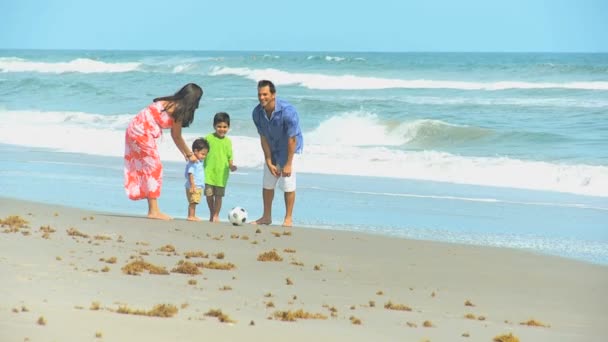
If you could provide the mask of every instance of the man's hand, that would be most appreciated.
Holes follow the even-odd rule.
[[[278,177],[280,176],[279,172],[276,166],[271,163],[267,163],[267,168],[268,166],[269,170],[273,176]]]
[[[292,170],[292,166],[290,165],[285,165],[282,170],[282,176],[285,177],[290,177],[291,175]]]

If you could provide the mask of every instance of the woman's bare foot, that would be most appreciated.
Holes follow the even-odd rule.
[[[193,217],[187,217],[187,220],[190,221],[201,221],[201,218],[200,218],[196,216],[191,216]]]
[[[166,220],[172,220],[172,217],[161,212],[158,212],[154,213],[150,213],[146,216],[151,219]]]
[[[288,219],[286,218],[283,223],[282,226],[285,227],[292,227],[293,225],[292,219],[290,218]]]
[[[220,220],[218,216],[213,216],[215,217],[210,218],[210,222],[216,223],[220,222]]]
[[[265,218],[263,217],[251,222],[252,225],[270,225],[272,222],[270,218]]]

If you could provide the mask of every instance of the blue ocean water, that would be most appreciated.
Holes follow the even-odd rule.
[[[251,109],[257,104],[256,81],[265,78],[275,81],[279,95],[294,104],[300,113],[306,147],[299,163],[299,187],[295,221],[298,225],[355,230],[405,237],[520,248],[608,264],[608,54],[393,53],[85,51],[47,51],[0,50],[0,195],[137,215],[145,213],[145,203],[128,201],[122,189],[122,154],[124,150],[124,130],[131,117],[156,97],[170,94],[187,82],[196,82],[206,90],[194,123],[184,131],[188,141],[212,131],[212,114],[226,110],[232,117],[231,132],[238,173],[232,174],[223,212],[238,204],[247,208],[254,219],[261,213],[261,154],[257,134],[251,120]],[[167,134],[160,141],[161,155],[165,163],[165,183],[161,204],[170,215],[185,217],[181,156]],[[283,203],[279,192],[275,201],[275,221],[281,222]]]

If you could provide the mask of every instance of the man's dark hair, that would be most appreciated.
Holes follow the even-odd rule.
[[[271,81],[267,80],[260,80],[258,83],[258,89],[268,86],[271,93],[271,94],[275,94],[276,93],[276,89],[274,84]]]

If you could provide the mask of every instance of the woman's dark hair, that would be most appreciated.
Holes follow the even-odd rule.
[[[258,89],[268,86],[271,94],[275,94],[276,93],[276,89],[274,83],[268,80],[260,80],[258,83]]]
[[[160,97],[153,100],[154,102],[161,101],[168,101],[172,103],[168,106],[173,106],[172,117],[175,122],[181,122],[182,127],[188,127],[193,122],[195,110],[198,108],[200,100],[203,94],[202,88],[196,84],[190,83],[184,86],[177,92],[171,96]]]
[[[229,128],[230,124],[230,117],[228,113],[224,112],[219,112],[214,115],[213,125],[214,127],[219,123],[221,122],[226,123]]]

